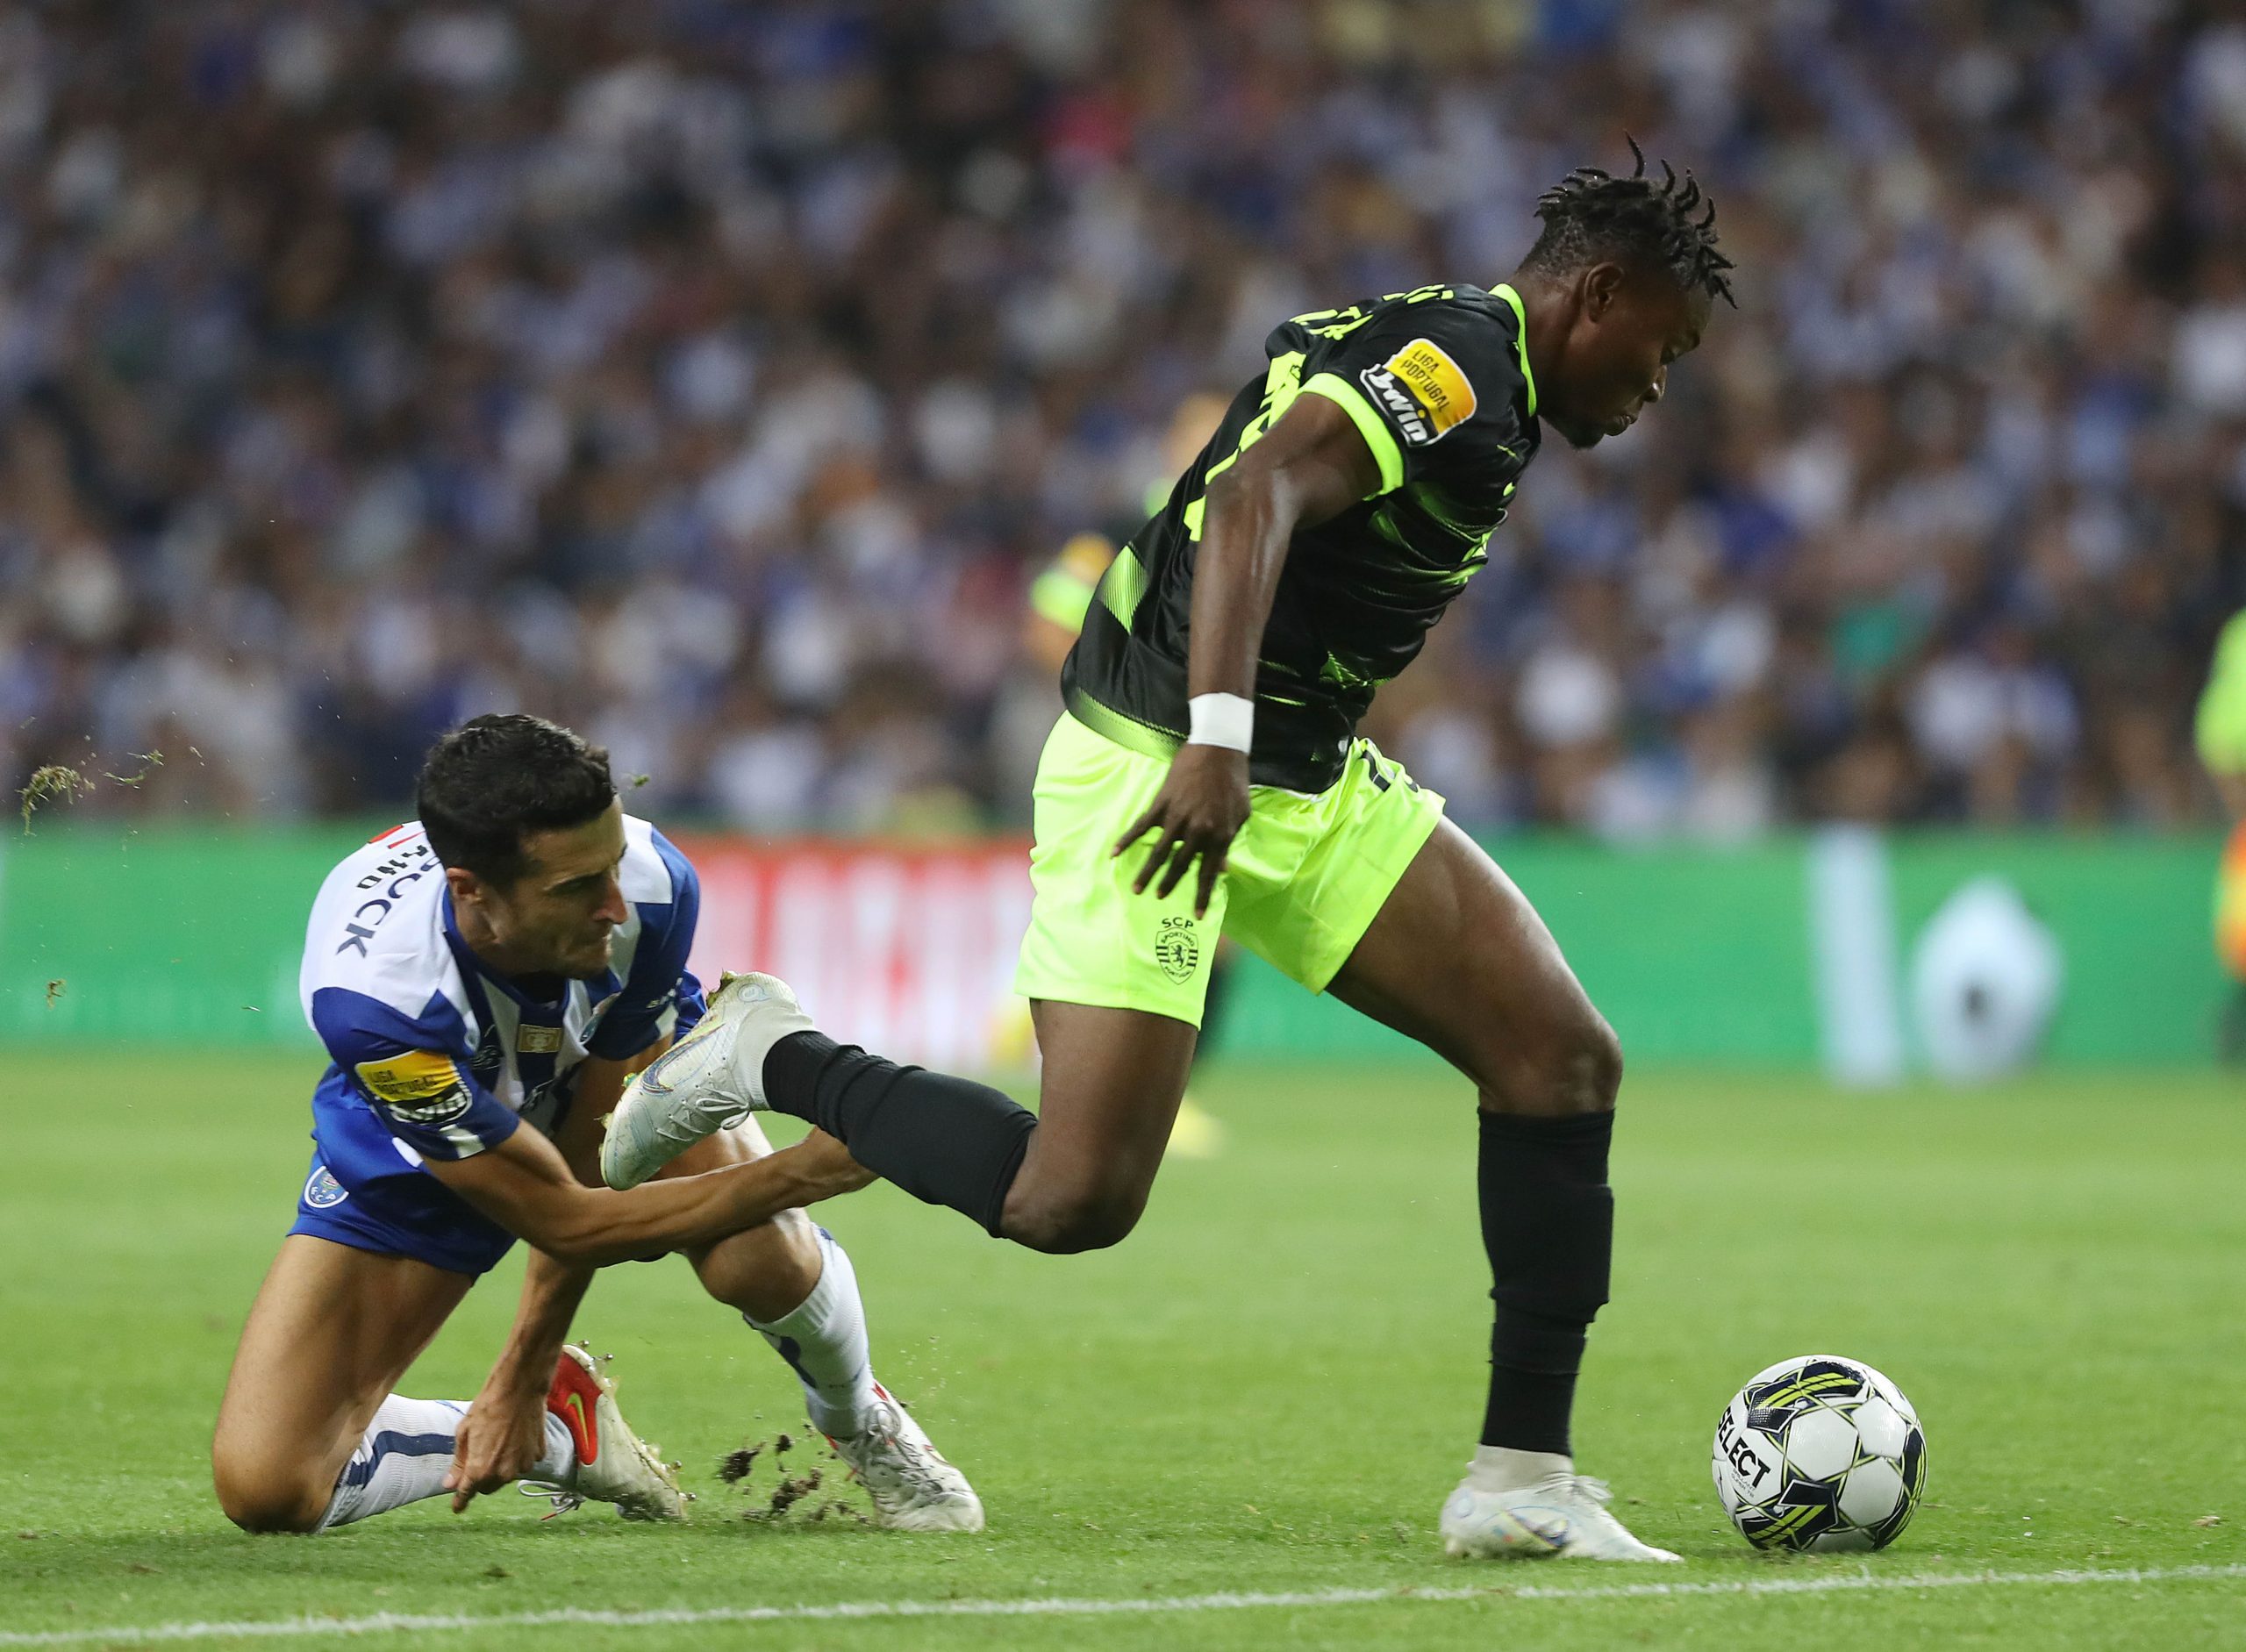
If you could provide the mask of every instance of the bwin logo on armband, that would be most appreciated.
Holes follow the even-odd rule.
[[[1365,368],[1359,380],[1389,415],[1406,441],[1413,446],[1428,446],[1473,416],[1478,402],[1470,381],[1451,356],[1428,338],[1412,340],[1380,366]]]

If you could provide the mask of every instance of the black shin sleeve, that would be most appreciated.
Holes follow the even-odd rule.
[[[1491,1387],[1481,1443],[1567,1455],[1575,1384],[1590,1323],[1608,1298],[1613,1208],[1606,1173],[1613,1115],[1601,1112],[1553,1119],[1486,1113],[1481,1115],[1477,1180],[1483,1232],[1495,1283]]]
[[[762,1078],[774,1109],[805,1119],[843,1142],[860,1163],[927,1203],[950,1205],[998,1236],[1006,1196],[1037,1123],[1036,1116],[991,1086],[892,1062],[814,1033],[802,1033],[778,1041],[766,1057]]]

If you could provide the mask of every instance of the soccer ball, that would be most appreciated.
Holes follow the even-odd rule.
[[[1742,1534],[1757,1548],[1828,1552],[1884,1548],[1906,1527],[1924,1491],[1925,1437],[1913,1406],[1889,1378],[1865,1364],[1837,1355],[1814,1355],[1789,1359],[1759,1372],[1731,1399],[1717,1427],[1712,1455],[1713,1476],[1725,1510]]]

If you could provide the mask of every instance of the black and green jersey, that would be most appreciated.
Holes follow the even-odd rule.
[[[1377,459],[1381,482],[1367,499],[1292,540],[1260,649],[1251,781],[1298,790],[1321,791],[1339,776],[1353,732],[1379,685],[1398,675],[1420,650],[1426,634],[1477,568],[1539,442],[1535,389],[1526,351],[1520,298],[1511,288],[1435,287],[1292,318],[1268,338],[1269,372],[1235,397],[1220,427],[1154,516],[1110,565],[1061,679],[1067,704],[1077,718],[1119,743],[1158,754],[1175,751],[1186,732],[1190,602],[1208,486],[1305,393],[1327,397],[1348,412]]]

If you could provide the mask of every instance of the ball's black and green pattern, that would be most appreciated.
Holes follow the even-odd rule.
[[[1878,1549],[1894,1541],[1908,1523],[1923,1491],[1926,1460],[1925,1436],[1913,1408],[1893,1383],[1874,1369],[1841,1355],[1813,1355],[1785,1361],[1757,1374],[1731,1400],[1718,1424],[1712,1456],[1713,1477],[1727,1513],[1742,1534],[1758,1548],[1824,1551]]]

